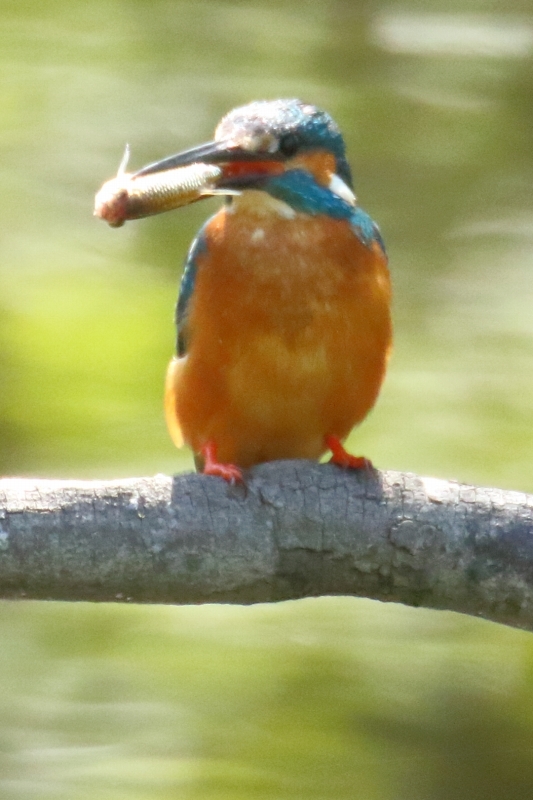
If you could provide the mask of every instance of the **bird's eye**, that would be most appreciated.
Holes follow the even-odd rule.
[[[278,149],[284,156],[289,157],[293,156],[299,148],[301,143],[299,137],[294,133],[289,133],[284,135],[280,138],[279,145]]]

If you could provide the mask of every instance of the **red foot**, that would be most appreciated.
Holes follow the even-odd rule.
[[[243,477],[242,472],[236,465],[224,463],[220,463],[217,459],[217,447],[215,442],[209,441],[202,447],[200,452],[205,461],[203,470],[203,474],[217,476],[222,478],[230,483],[235,482],[243,482]]]
[[[351,455],[346,451],[338,437],[330,435],[325,438],[326,446],[332,451],[332,457],[329,463],[334,463],[341,467],[351,469],[363,469],[372,468],[372,464],[370,460],[364,457],[356,456]]]

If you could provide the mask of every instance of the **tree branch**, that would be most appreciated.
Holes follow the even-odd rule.
[[[230,486],[220,479],[193,474],[104,482],[76,482],[0,479],[0,597],[23,597],[44,599],[180,603],[273,601],[330,594],[345,594],[462,612],[533,630],[533,496],[463,485],[396,472],[352,471],[301,461],[262,464],[248,473],[246,486]]]

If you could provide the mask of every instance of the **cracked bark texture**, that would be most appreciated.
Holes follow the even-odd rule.
[[[247,473],[245,486],[230,486],[220,479],[194,474],[100,482],[0,479],[0,597],[166,603],[250,603],[335,594],[352,595],[461,612],[533,630],[533,495],[463,485],[399,472],[350,471],[300,460],[263,464]]]

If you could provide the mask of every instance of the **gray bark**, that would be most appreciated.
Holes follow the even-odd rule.
[[[301,461],[265,463],[248,472],[245,485],[228,485],[222,479],[193,474],[103,482],[72,482],[18,479],[0,479],[0,597],[166,603],[253,603],[331,594],[353,595],[462,612],[533,630],[533,495],[468,486],[396,472],[352,471]]]

